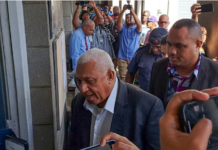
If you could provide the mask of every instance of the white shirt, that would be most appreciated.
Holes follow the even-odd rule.
[[[110,95],[104,107],[105,108],[98,108],[97,105],[91,104],[90,105],[86,99],[83,106],[92,113],[91,129],[90,136],[90,145],[93,145],[98,144],[101,142],[101,138],[106,134],[110,132],[110,129],[113,116],[114,110],[117,94],[118,86],[118,82],[117,77],[114,86]],[[104,148],[109,150],[109,146],[108,146]],[[103,150],[102,147],[101,149]]]

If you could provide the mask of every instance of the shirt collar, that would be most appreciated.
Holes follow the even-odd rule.
[[[80,30],[84,38],[85,37],[87,36],[85,35],[83,30],[81,29],[83,28],[79,28],[76,30]]]
[[[112,114],[114,113],[114,109],[117,95],[118,87],[118,81],[117,77],[114,85],[114,86],[110,95],[103,109],[104,110],[106,110],[112,113]],[[96,116],[97,114],[97,105],[88,103],[88,102],[86,99],[83,105],[86,109],[90,111],[92,114]]]
[[[175,77],[180,77],[176,70],[174,66],[169,62],[168,65],[167,70],[169,77],[170,75],[171,74]],[[198,62],[192,74],[194,74],[197,79],[198,79],[198,74],[201,61],[202,56],[200,52],[199,55],[199,57]]]

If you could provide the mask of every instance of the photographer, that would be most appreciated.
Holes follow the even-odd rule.
[[[127,67],[130,61],[134,55],[139,46],[139,38],[142,31],[142,26],[140,21],[135,13],[133,9],[130,5],[125,5],[124,4],[123,9],[119,16],[117,23],[117,29],[119,33],[120,39],[120,45],[118,55],[118,67],[119,71],[120,79],[125,80],[126,73],[127,71]],[[123,15],[124,13],[127,9],[130,9],[130,14],[127,14],[126,17],[126,25],[122,24]]]
[[[77,8],[74,14],[73,18],[72,23],[75,29],[80,28],[82,25],[83,24],[78,22],[78,20],[77,22],[78,16],[80,20],[82,20],[83,23],[85,21],[83,20],[90,19],[89,12],[86,10],[82,10],[81,15],[80,13],[80,17],[79,15],[80,7],[81,7],[79,2],[76,2]]]

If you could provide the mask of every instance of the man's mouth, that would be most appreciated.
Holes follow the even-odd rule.
[[[85,95],[86,100],[88,101],[92,101],[92,99],[94,95],[93,94],[91,95]]]

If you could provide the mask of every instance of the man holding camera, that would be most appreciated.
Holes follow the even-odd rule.
[[[122,12],[121,12],[117,22],[117,29],[119,33],[120,39],[120,43],[118,55],[118,63],[117,61],[119,71],[120,79],[125,80],[126,73],[127,71],[127,67],[134,54],[138,48],[139,46],[139,38],[142,31],[142,26],[140,21],[135,13],[133,9],[130,5],[124,5]],[[130,9],[130,14],[127,14],[126,17],[126,25],[122,24],[123,15],[124,13],[127,9]]]

